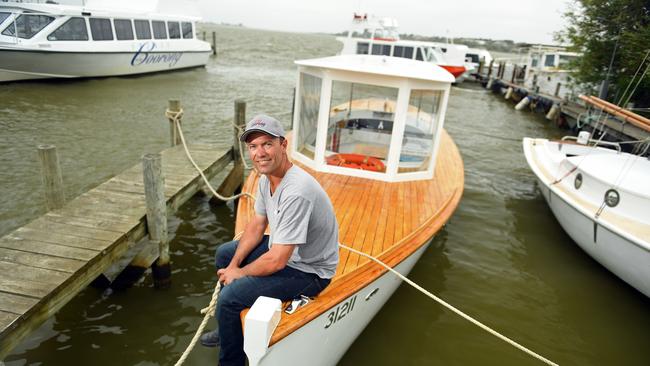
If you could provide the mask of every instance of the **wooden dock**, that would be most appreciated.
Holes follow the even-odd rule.
[[[151,252],[151,248],[142,248],[146,234],[154,240],[155,222],[147,221],[150,195],[145,193],[145,184],[143,180],[143,164],[147,166],[146,155],[142,162],[68,202],[60,208],[54,209],[24,226],[0,238],[0,347],[0,361],[18,344],[82,290],[108,270],[117,265],[128,252]],[[162,235],[166,241],[166,217],[204,188],[202,179],[185,155],[182,144],[161,151],[159,160],[164,182],[164,201],[160,190],[160,209],[165,231]],[[222,186],[222,193],[229,194],[243,182],[243,169],[240,162],[237,144],[228,150],[211,145],[196,144],[188,146],[191,154],[208,179],[226,170],[227,166],[234,166]],[[163,259],[162,250],[159,258],[156,244],[155,257],[144,264],[149,267],[156,258]],[[128,259],[122,268],[132,259]]]

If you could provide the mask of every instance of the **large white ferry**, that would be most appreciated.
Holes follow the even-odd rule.
[[[391,18],[378,18],[355,14],[349,31],[346,37],[340,37],[336,39],[344,44],[340,53],[344,55],[349,54],[367,54],[397,57],[432,63],[441,67],[453,75],[457,82],[462,81],[462,74],[474,67],[464,60],[468,47],[464,45],[421,41],[401,40],[397,31],[398,24],[396,20]]]
[[[0,3],[0,82],[31,79],[56,78],[99,77],[138,74],[204,66],[212,52],[209,43],[197,39],[195,23],[199,18],[161,14],[147,11],[119,10],[98,6],[87,0],[86,6],[7,2]]]

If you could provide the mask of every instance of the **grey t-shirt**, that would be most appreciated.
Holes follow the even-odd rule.
[[[266,176],[262,176],[259,181],[257,198],[255,202],[255,210],[257,214],[267,217],[270,228],[269,246],[273,244],[297,244],[287,264],[288,266],[305,272],[317,274],[320,278],[333,278],[338,262],[338,226],[331,201],[318,182],[310,175],[295,164],[286,173],[272,196],[269,181]]]

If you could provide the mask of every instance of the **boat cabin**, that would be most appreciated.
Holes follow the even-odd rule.
[[[455,77],[437,65],[400,58],[369,55],[342,55],[330,57],[297,61],[299,76],[297,83],[293,122],[292,158],[317,171],[353,176],[390,182],[397,181],[429,179],[433,177],[437,153],[451,84]]]

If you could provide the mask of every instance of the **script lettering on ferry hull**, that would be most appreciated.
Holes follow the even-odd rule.
[[[182,52],[158,53],[159,52],[153,53],[157,45],[153,42],[144,42],[133,55],[131,62],[132,66],[159,64],[166,64],[170,67],[176,66],[182,56]]]

